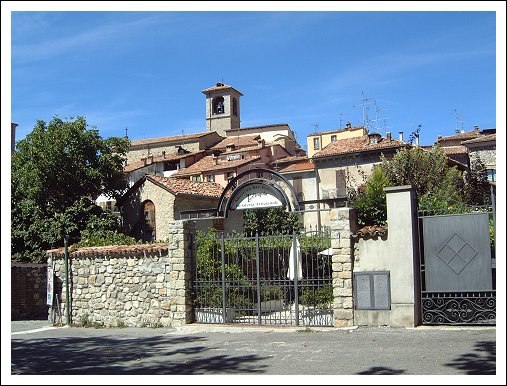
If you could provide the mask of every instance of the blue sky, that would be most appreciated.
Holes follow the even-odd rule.
[[[200,92],[221,80],[241,91],[241,126],[246,127],[288,122],[301,144],[306,146],[306,136],[315,131],[325,131],[343,128],[348,120],[354,125],[362,125],[365,104],[370,130],[391,131],[396,138],[401,130],[406,137],[421,124],[420,144],[432,144],[438,135],[452,135],[457,128],[467,131],[477,125],[483,128],[496,128],[496,33],[495,12],[476,10],[464,12],[424,11],[406,12],[391,10],[367,12],[318,10],[304,11],[184,11],[93,11],[59,11],[53,7],[51,11],[13,11],[12,16],[11,121],[18,124],[16,139],[21,139],[32,130],[37,120],[50,121],[56,114],[61,118],[85,116],[89,124],[96,126],[103,137],[124,135],[127,127],[130,139],[205,132],[205,96]]]

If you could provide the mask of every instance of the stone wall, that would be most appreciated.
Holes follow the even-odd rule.
[[[48,262],[55,270],[55,290],[60,303],[50,308],[50,320],[64,324],[89,325],[96,323],[106,326],[176,326],[190,322],[192,317],[191,301],[189,292],[190,284],[191,240],[189,235],[193,228],[193,222],[174,221],[169,224],[170,232],[167,243],[126,246],[97,247],[81,248],[69,254],[69,289],[70,321],[67,320],[66,302],[66,288],[65,255],[62,249],[48,251]]]
[[[38,320],[47,318],[48,308],[46,304],[47,278],[47,264],[19,263],[11,262],[11,320]]]
[[[352,273],[353,269],[352,250],[352,242],[351,237],[354,227],[356,215],[355,211],[349,208],[338,208],[330,210],[331,234],[331,246],[333,253],[332,258],[334,309],[335,327],[350,327],[354,325],[353,299],[353,292]]]

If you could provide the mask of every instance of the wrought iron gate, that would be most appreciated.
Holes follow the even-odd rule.
[[[423,324],[495,324],[496,318],[496,292],[494,288],[490,242],[489,225],[489,213],[473,213],[467,214],[432,216],[420,216],[421,233],[421,246],[422,320]]]
[[[198,232],[196,236],[195,249],[195,265],[193,283],[193,300],[196,322],[205,323],[237,323],[259,325],[297,326],[334,326],[333,305],[332,272],[329,231],[323,232],[307,232],[300,234],[255,235],[249,236],[229,235],[211,230],[206,233]]]

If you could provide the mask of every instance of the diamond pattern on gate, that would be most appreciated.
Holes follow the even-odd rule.
[[[467,243],[458,234],[454,234],[444,245],[436,255],[453,270],[457,274],[461,273],[466,266],[477,256],[478,252]]]

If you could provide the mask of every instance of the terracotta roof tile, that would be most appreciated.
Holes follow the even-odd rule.
[[[284,127],[284,128],[288,127],[288,123],[282,123],[278,124],[274,124],[258,126],[247,127],[237,128],[226,129],[225,132],[227,133],[231,132],[231,135],[234,135],[234,132],[238,132],[251,130],[255,130],[267,128]]]
[[[148,157],[145,162],[143,159],[136,161],[132,162],[124,167],[124,172],[127,173],[158,162],[173,161],[189,157],[204,152],[198,152],[196,153],[190,153],[178,155],[179,154],[166,154],[164,158],[164,156],[158,156],[152,158]]]
[[[323,149],[315,154],[312,158],[319,158],[329,156],[363,152],[368,151],[378,151],[386,149],[395,149],[409,146],[409,145],[396,139],[388,140],[382,136],[378,143],[370,144],[368,135],[363,135],[365,136],[343,139],[332,142]]]
[[[191,181],[187,179],[180,179],[176,178],[147,175],[146,178],[153,180],[163,185],[175,194],[184,194],[205,196],[214,197],[220,197],[223,191],[223,187],[220,184],[212,182],[203,182]]]
[[[274,161],[270,164],[274,165],[285,164],[287,163],[300,162],[308,161],[309,160],[307,156],[289,156]]]
[[[279,170],[278,172],[281,173],[296,172],[300,171],[315,170],[315,165],[309,160],[305,162],[299,162],[287,165],[287,166]]]
[[[258,146],[258,141],[259,135],[247,135],[243,136],[238,136],[228,137],[224,139],[217,144],[211,147],[211,149],[224,150],[229,146],[234,145],[235,148],[239,148],[248,147]]]
[[[69,255],[73,257],[83,256],[98,255],[142,255],[152,253],[157,253],[159,254],[168,250],[168,243],[155,243],[153,244],[120,245],[92,247],[82,247],[72,251],[72,247],[71,245]],[[60,256],[64,255],[64,248],[59,248],[46,251],[56,256]]]
[[[171,136],[167,136],[154,138],[150,138],[138,140],[131,140],[131,147],[150,144],[164,142],[180,142],[186,140],[194,140],[207,135],[209,135],[213,132],[205,132],[201,133],[189,134],[183,135]]]
[[[262,157],[254,157],[247,159],[241,159],[237,160],[225,161],[218,160],[218,163],[215,165],[213,158],[213,156],[207,156],[186,168],[180,170],[172,175],[173,177],[182,176],[186,176],[201,173],[207,171],[212,171],[232,168],[236,168],[259,160]]]
[[[462,144],[463,145],[473,144],[485,142],[494,141],[496,142],[496,132],[495,134],[483,135],[474,139],[463,141]]]
[[[467,153],[467,148],[464,146],[448,146],[444,147],[442,146],[441,148],[443,151],[445,155],[468,154]]]
[[[476,138],[481,135],[476,131],[472,131],[467,132],[463,133],[459,133],[451,136],[444,136],[437,139],[436,142],[437,143],[456,140],[464,140]]]
[[[376,237],[381,236],[381,237],[387,234],[387,226],[383,225],[373,225],[371,226],[365,226],[360,229],[355,233],[351,236],[354,238],[365,238]]]
[[[220,90],[233,89],[241,95],[244,95],[237,90],[232,87],[232,86],[218,82],[215,86],[202,90],[203,93],[207,93],[207,92]]]

